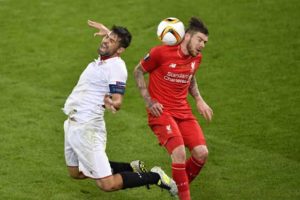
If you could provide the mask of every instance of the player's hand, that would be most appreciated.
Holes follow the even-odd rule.
[[[88,25],[93,28],[95,28],[99,30],[99,32],[94,33],[94,36],[103,36],[107,35],[110,31],[109,29],[102,24],[94,21],[88,20]]]
[[[158,117],[163,113],[163,105],[156,101],[151,101],[150,105],[147,106],[149,110],[153,116]]]
[[[117,109],[113,106],[113,102],[110,95],[106,94],[104,98],[104,102],[105,106],[106,109],[111,111],[112,113],[116,113],[117,111]]]
[[[212,119],[213,113],[213,110],[205,103],[207,102],[202,101],[198,101],[196,104],[198,111],[209,123]]]

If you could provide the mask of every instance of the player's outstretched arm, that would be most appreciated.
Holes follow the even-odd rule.
[[[93,28],[95,28],[99,30],[98,32],[94,33],[94,36],[103,36],[107,35],[110,31],[107,27],[100,23],[90,20],[88,20],[88,25]]]
[[[144,76],[145,73],[140,64],[139,64],[135,67],[134,74],[135,80],[140,93],[144,100],[147,108],[148,108],[152,115],[156,116],[154,117],[158,117],[162,114],[163,110],[163,105],[156,101],[152,100],[148,91]]]
[[[189,88],[189,92],[193,97],[195,99],[198,112],[209,122],[212,120],[213,112],[213,111],[203,99],[198,88],[197,82],[195,77],[193,76],[191,80],[191,82]]]

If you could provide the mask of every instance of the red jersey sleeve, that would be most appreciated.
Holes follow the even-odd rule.
[[[159,57],[160,59],[159,49],[157,48],[152,48],[148,54],[140,61],[140,63],[142,66],[144,70],[144,71],[149,72],[153,71],[155,69],[159,66]]]

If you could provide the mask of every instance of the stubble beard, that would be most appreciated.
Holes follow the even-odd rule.
[[[101,56],[110,56],[109,52],[104,52],[100,50],[100,47],[98,50],[98,54]]]
[[[103,51],[99,50],[101,49],[101,45],[98,49],[98,54],[101,56],[112,56],[117,53],[117,50],[119,49],[116,49],[112,51]]]
[[[199,54],[198,53],[192,50],[192,46],[191,41],[190,39],[187,45],[187,50],[190,56],[195,57]]]

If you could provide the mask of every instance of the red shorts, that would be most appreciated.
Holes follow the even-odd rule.
[[[160,145],[165,146],[170,155],[177,146],[184,145],[191,150],[196,146],[201,145],[206,145],[205,137],[200,126],[194,116],[192,115],[188,118],[184,119],[180,119],[173,117],[169,114],[167,112],[163,112],[161,116],[157,118],[149,116],[149,125],[152,130],[158,138]]]

